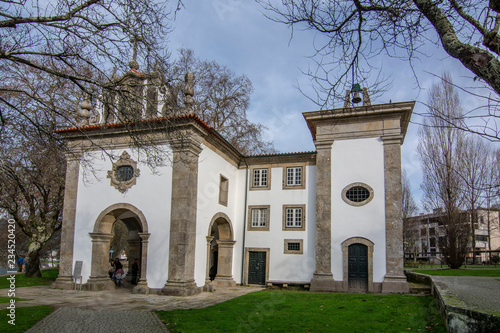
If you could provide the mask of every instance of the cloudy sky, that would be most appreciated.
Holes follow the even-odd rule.
[[[244,0],[214,0],[208,1],[185,2],[186,8],[179,12],[173,25],[175,29],[169,38],[168,46],[173,55],[178,48],[191,48],[200,59],[213,60],[226,66],[239,75],[244,74],[250,78],[254,87],[248,117],[254,122],[259,122],[267,126],[267,139],[273,141],[276,148],[281,152],[315,151],[310,133],[302,116],[302,112],[317,110],[318,106],[302,95],[296,88],[298,84],[305,89],[310,86],[308,78],[300,72],[314,65],[308,57],[312,54],[314,39],[319,37],[312,31],[295,31],[291,39],[291,31],[287,26],[273,22],[264,17],[259,6],[254,1]],[[413,116],[402,150],[403,167],[407,170],[415,199],[419,203],[421,195],[420,186],[421,178],[419,161],[416,154],[418,126],[419,120],[418,113],[424,112],[428,89],[439,80],[430,73],[440,75],[445,71],[449,71],[455,83],[463,83],[467,85],[472,75],[457,61],[449,57],[440,47],[431,44],[424,50],[430,57],[422,57],[416,64],[416,72],[420,85],[420,89],[407,62],[389,58],[381,58],[384,74],[391,77],[392,83],[390,90],[376,100],[372,99],[372,103],[380,103],[410,101],[417,101]],[[467,95],[461,99],[465,109],[474,106],[477,102]]]

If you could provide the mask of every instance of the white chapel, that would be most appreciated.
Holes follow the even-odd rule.
[[[81,103],[80,126],[57,130],[68,146],[61,252],[60,272],[55,284],[55,288],[73,288],[73,269],[76,261],[82,261],[82,281],[87,291],[115,288],[107,272],[113,224],[120,219],[128,228],[129,258],[140,258],[140,279],[133,292],[188,296],[204,290],[239,285],[300,285],[315,291],[370,292],[382,293],[407,292],[408,286],[403,271],[403,251],[401,165],[401,148],[415,102],[406,102],[372,105],[365,88],[360,106],[351,105],[348,97],[343,108],[302,113],[312,137],[317,151],[249,156],[240,153],[192,111],[192,74],[187,74],[184,107],[177,107],[167,95],[169,91],[158,73],[142,74],[135,65],[130,71],[114,80],[117,85],[129,87],[142,98],[128,104],[113,94],[104,97],[110,103]],[[150,147],[165,155],[167,161],[153,171],[148,167],[145,154],[134,142],[134,137],[150,140]],[[121,121],[125,113],[133,116],[133,121]],[[84,170],[90,165],[91,175]]]

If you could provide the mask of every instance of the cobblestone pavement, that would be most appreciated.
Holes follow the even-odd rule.
[[[57,332],[80,333],[89,332],[98,333],[121,332],[148,333],[155,332],[169,332],[161,321],[154,313],[147,311],[124,311],[100,310],[69,308],[65,307],[56,310],[33,327],[25,332],[32,333],[52,333]]]
[[[433,276],[432,279],[444,283],[451,292],[467,305],[467,307],[488,313],[499,314],[500,312],[500,282],[498,277],[487,277],[449,276]]]
[[[62,307],[74,307],[84,309],[127,311],[136,310],[166,310],[200,308],[210,306],[255,291],[262,290],[262,288],[254,287],[244,287],[222,288],[216,290],[212,292],[203,292],[199,294],[187,297],[156,295],[158,294],[141,295],[143,294],[132,294],[130,289],[124,288],[118,288],[114,290],[97,292],[91,291],[64,290],[52,289],[48,286],[38,286],[38,287],[16,288],[16,298],[28,299],[25,301],[16,302],[16,307],[23,307],[41,305],[49,305],[57,308]]]
[[[166,310],[200,308],[209,306],[262,289],[257,287],[245,287],[221,288],[211,292],[203,292],[197,295],[187,297],[167,296],[152,294],[146,295],[132,294],[130,289],[122,287],[111,291],[103,291],[99,292],[53,289],[48,286],[36,286],[38,287],[16,288],[16,297],[27,301],[16,301],[16,308],[40,305],[49,305],[55,307],[55,311],[26,332],[34,333],[55,332],[59,333],[100,332],[168,332],[165,326],[151,310]],[[8,304],[0,304],[3,309]]]

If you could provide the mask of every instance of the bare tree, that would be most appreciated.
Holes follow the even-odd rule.
[[[206,123],[217,131],[233,146],[243,154],[252,154],[275,153],[272,142],[267,142],[262,138],[266,127],[261,124],[253,123],[248,120],[246,113],[250,104],[250,97],[253,90],[251,81],[244,75],[237,75],[226,67],[213,61],[202,60],[196,57],[193,51],[188,49],[180,49],[178,58],[168,69],[166,76],[173,78],[173,87],[177,92],[181,91],[180,78],[187,72],[191,72],[195,75],[194,111]]]
[[[418,208],[412,196],[411,192],[411,188],[409,179],[407,175],[406,169],[403,169],[402,176],[402,191],[403,211],[402,209],[403,217],[403,227],[405,250],[406,253],[415,253],[417,248],[417,244],[416,244],[419,239],[418,234],[416,234],[410,219],[413,215],[417,212]],[[414,257],[416,261],[416,254]]]
[[[306,29],[318,32],[321,36],[315,39],[313,58],[318,66],[306,72],[314,82],[317,95],[310,98],[323,107],[332,107],[335,101],[342,100],[347,85],[363,81],[380,82],[380,77],[370,78],[371,72],[381,70],[376,59],[379,55],[407,60],[413,69],[413,61],[426,56],[421,49],[427,44],[441,44],[442,48],[452,57],[460,61],[472,74],[474,81],[478,80],[491,89],[491,96],[477,96],[485,99],[485,105],[479,110],[473,110],[474,119],[469,112],[461,116],[467,119],[476,121],[479,116],[483,121],[468,124],[455,122],[447,124],[475,132],[496,141],[500,140],[500,132],[496,122],[500,115],[500,35],[500,4],[496,1],[472,0],[468,1],[454,0],[435,1],[431,0],[355,0],[351,1],[335,0],[289,0],[278,2],[267,0],[258,0],[267,11],[269,19],[286,24],[293,29]],[[463,83],[466,88],[472,84]]]
[[[17,135],[16,140],[19,146],[15,147],[11,145],[9,151],[2,150],[0,168],[0,207],[8,212],[16,222],[17,226],[29,237],[28,249],[29,255],[29,267],[26,273],[27,276],[41,276],[39,256],[44,244],[54,237],[61,228],[62,216],[62,205],[64,193],[64,183],[65,163],[64,156],[56,142],[42,134],[23,128],[19,131],[14,130]]]
[[[500,212],[495,207],[499,203],[498,201],[500,197],[500,169],[496,167],[490,167],[500,165],[500,148],[489,152],[486,163],[490,166],[486,171],[485,180],[486,185],[484,193],[484,199],[487,216],[486,227],[487,225],[488,239],[488,249],[492,250],[491,243],[492,235],[496,233],[498,234],[500,229]],[[489,252],[489,261],[492,262],[492,256]],[[493,216],[496,215],[496,218]]]
[[[468,136],[464,142],[463,160],[462,158],[461,167],[458,171],[463,179],[464,183],[464,202],[466,209],[470,212],[471,246],[473,253],[473,262],[475,263],[476,259],[475,244],[475,230],[478,224],[478,210],[484,201],[484,192],[486,188],[486,180],[487,172],[491,165],[488,165],[488,156],[491,148],[479,137]]]
[[[448,126],[447,123],[460,116],[462,111],[457,93],[454,89],[448,74],[444,74],[444,78],[439,85],[434,85],[429,93],[429,114],[437,113],[448,116],[448,121],[443,121],[441,117],[432,117],[425,119],[424,124],[419,133],[419,141],[418,152],[420,157],[423,176],[422,188],[424,193],[423,204],[428,210],[432,210],[444,208],[444,212],[441,216],[440,225],[444,231],[444,237],[439,238],[439,245],[448,265],[452,268],[458,268],[463,264],[467,252],[470,230],[468,226],[466,214],[462,214],[464,197],[464,181],[459,172],[464,155],[464,138],[465,134],[457,129]]]

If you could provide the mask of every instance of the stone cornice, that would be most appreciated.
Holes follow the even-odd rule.
[[[303,115],[315,141],[334,140],[339,140],[368,137],[374,137],[393,134],[402,134],[404,139],[415,102],[409,102],[391,103],[349,108],[342,108],[318,111],[304,112]],[[350,126],[352,124],[358,124],[358,127]],[[393,121],[398,120],[397,124]],[[321,131],[322,127],[326,129]]]
[[[298,163],[304,163],[307,165],[316,165],[316,152],[306,152],[302,153],[278,154],[272,155],[250,156],[245,157],[240,163],[239,167],[244,168],[248,165],[261,165],[272,164],[277,165],[281,164]]]

